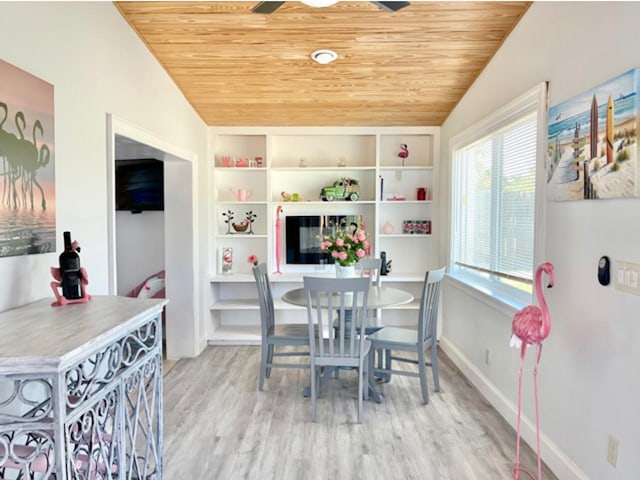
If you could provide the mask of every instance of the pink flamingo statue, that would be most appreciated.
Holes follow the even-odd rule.
[[[281,258],[281,234],[280,236],[281,224],[280,215],[283,211],[282,207],[279,205],[276,211],[276,221],[275,225],[276,235],[276,272],[273,273],[281,274],[280,266]]]
[[[401,144],[400,146],[401,150],[398,154],[398,157],[402,159],[402,167],[403,165],[404,167],[406,158],[408,158],[409,154],[409,152],[407,144]]]
[[[518,480],[520,470],[525,471],[530,477],[535,478],[528,471],[520,466],[520,432],[523,366],[526,353],[527,345],[536,345],[536,358],[534,370],[534,387],[536,418],[537,449],[538,461],[538,480],[541,480],[540,436],[537,379],[537,371],[542,349],[542,343],[550,333],[550,316],[541,286],[542,273],[546,274],[549,280],[548,288],[552,287],[555,281],[553,264],[545,261],[537,268],[535,282],[537,299],[540,307],[533,305],[526,306],[514,315],[512,326],[511,346],[521,349],[521,359],[518,382],[518,405],[516,461],[513,471],[515,480]]]

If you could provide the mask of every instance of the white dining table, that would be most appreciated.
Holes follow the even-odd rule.
[[[410,293],[401,289],[384,286],[372,286],[369,288],[367,307],[370,309],[375,309],[401,305],[409,303],[414,300],[414,296]],[[284,293],[281,298],[284,302],[295,305],[306,307],[306,294],[304,288],[297,288]],[[369,386],[369,395],[376,403],[381,403],[381,396],[371,383],[371,375],[368,382]],[[329,378],[333,369],[325,369],[320,379],[321,384]],[[325,296],[321,298],[321,306],[328,306],[328,298]],[[309,396],[310,392],[310,387],[305,387],[303,390],[303,396]],[[316,299],[312,296],[312,306],[316,307]],[[377,326],[374,331],[383,327]]]
[[[371,309],[375,309],[401,305],[409,303],[414,300],[414,296],[410,293],[401,289],[384,286],[371,286],[369,290],[367,307]],[[281,298],[284,302],[295,305],[306,307],[306,297],[304,288],[297,288],[284,293]],[[324,296],[320,306],[327,306],[328,299]],[[312,298],[313,306],[315,306],[315,298]]]

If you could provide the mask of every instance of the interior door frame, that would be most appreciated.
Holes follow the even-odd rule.
[[[165,217],[164,221],[166,289],[167,296],[170,300],[166,308],[166,353],[168,358],[175,359],[197,356],[199,352],[198,325],[198,297],[197,278],[198,252],[195,239],[197,213],[196,184],[196,154],[182,149],[166,142],[144,129],[111,114],[107,114],[107,190],[108,252],[108,286],[110,295],[117,295],[117,273],[115,183],[116,135],[122,136],[144,145],[156,153],[165,164]],[[179,181],[181,197],[176,202],[172,201],[170,184]]]

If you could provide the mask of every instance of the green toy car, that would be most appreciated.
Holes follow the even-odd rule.
[[[338,179],[332,186],[323,187],[320,196],[323,201],[332,201],[336,199],[341,199],[353,201],[357,201],[359,198],[359,184],[358,180],[347,178]]]

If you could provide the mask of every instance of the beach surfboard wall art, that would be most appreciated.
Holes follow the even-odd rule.
[[[548,199],[556,201],[634,197],[640,196],[638,157],[638,132],[640,68],[635,68],[549,109],[546,159]]]

